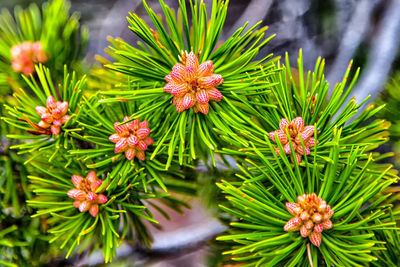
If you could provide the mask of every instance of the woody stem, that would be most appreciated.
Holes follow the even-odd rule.
[[[311,243],[307,243],[307,253],[309,262],[311,267],[314,267],[312,259],[310,244]]]

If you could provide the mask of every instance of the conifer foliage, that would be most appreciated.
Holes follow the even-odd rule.
[[[136,14],[130,13],[128,18],[129,28],[141,41],[134,45],[113,37],[106,52],[113,58],[112,62],[98,56],[101,67],[94,67],[85,75],[82,58],[88,37],[87,30],[79,25],[78,15],[69,13],[69,3],[63,0],[53,0],[39,8],[33,4],[26,10],[16,7],[14,17],[6,10],[0,16],[0,80],[2,107],[1,133],[2,137],[0,188],[0,265],[11,266],[48,263],[52,257],[66,257],[102,249],[105,263],[112,262],[122,242],[136,243],[151,249],[152,238],[147,227],[158,224],[153,213],[158,213],[168,219],[170,208],[181,213],[189,206],[184,200],[200,191],[192,171],[203,162],[211,169],[226,167],[235,175],[218,178],[214,187],[220,189],[219,216],[229,223],[229,230],[216,238],[223,251],[223,263],[239,262],[240,266],[397,266],[400,246],[398,222],[400,214],[390,187],[399,180],[391,165],[380,162],[393,153],[381,154],[373,150],[388,140],[388,122],[372,119],[383,107],[371,105],[361,112],[363,103],[346,100],[356,82],[359,71],[351,72],[351,64],[342,81],[330,91],[324,75],[324,60],[318,59],[313,71],[304,71],[301,50],[295,68],[291,67],[288,54],[284,60],[259,53],[272,37],[265,37],[267,28],[245,24],[224,41],[220,38],[230,1],[213,0],[211,8],[198,0],[179,1],[179,9],[175,11],[159,0],[163,14],[156,14],[144,0],[143,5],[153,24],[148,24]],[[238,162],[238,168],[233,168],[226,158]],[[43,251],[47,251],[49,258],[40,257]]]
[[[59,0],[46,3],[40,8],[36,4],[32,4],[26,9],[17,6],[14,11],[14,17],[8,10],[3,9],[0,15],[0,64],[2,74],[6,76],[5,80],[15,89],[21,86],[21,72],[26,76],[33,74],[35,70],[34,65],[38,63],[46,64],[58,78],[62,77],[65,63],[69,69],[79,69],[81,62],[89,36],[88,29],[79,25],[79,15],[76,13],[69,15],[70,3],[63,0]],[[7,88],[7,82],[0,83],[0,88]]]

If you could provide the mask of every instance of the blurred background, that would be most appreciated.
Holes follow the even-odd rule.
[[[261,55],[272,53],[277,56],[284,56],[287,51],[294,67],[299,49],[303,49],[305,69],[313,69],[317,57],[326,58],[326,77],[332,88],[334,84],[342,79],[350,60],[354,59],[353,68],[361,67],[361,74],[352,96],[360,101],[371,95],[370,101],[382,101],[395,100],[383,114],[388,117],[400,118],[400,96],[396,99],[400,87],[394,87],[390,93],[384,90],[400,68],[399,48],[400,44],[400,0],[231,0],[226,23],[221,39],[225,39],[247,21],[252,25],[261,20],[269,27],[268,33],[277,35],[262,51]],[[164,227],[163,231],[153,229],[155,243],[151,252],[137,247],[122,245],[118,251],[119,259],[106,266],[144,266],[161,267],[178,266],[189,267],[212,266],[214,258],[218,258],[218,248],[212,241],[215,236],[226,228],[212,215],[217,203],[203,203],[202,198],[191,199],[192,209],[183,215],[173,214],[170,222],[160,222]],[[137,41],[129,29],[125,18],[129,12],[134,12],[150,23],[141,0],[72,0],[72,10],[81,13],[81,22],[89,27],[91,36],[86,58],[88,62],[94,62],[94,54],[106,55],[103,50],[108,46],[107,36],[120,37],[132,44]],[[55,260],[53,266],[69,266],[99,265],[102,261],[100,252],[69,260]],[[0,0],[0,7],[12,9],[16,4],[25,7],[34,2],[40,4],[44,0]],[[216,178],[206,174],[198,180],[203,182],[204,194],[214,194],[212,184]],[[157,12],[162,12],[157,0],[147,0],[150,7]],[[387,147],[388,151],[398,150],[396,135],[392,144],[394,147]],[[164,0],[170,6],[176,8],[178,0]],[[400,126],[396,126],[396,122],[392,122],[396,127],[392,127],[392,131],[397,131],[400,139]],[[211,6],[212,0],[204,0],[207,6]]]

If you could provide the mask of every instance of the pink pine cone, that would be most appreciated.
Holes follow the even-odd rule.
[[[172,102],[176,107],[177,112],[181,112],[192,107],[195,113],[200,112],[207,115],[209,111],[209,101],[220,101],[223,97],[220,91],[214,87],[221,85],[224,81],[221,75],[213,73],[214,69],[213,63],[209,60],[201,64],[200,64],[197,56],[193,52],[187,53],[187,52],[182,55],[182,63],[175,64],[170,74],[164,76],[167,83],[164,87],[164,91],[173,95],[174,97]]]
[[[292,214],[294,217],[287,222],[284,227],[284,231],[300,231],[301,237],[308,237],[312,244],[318,247],[321,245],[322,239],[322,234],[323,230],[331,229],[333,226],[332,222],[330,219],[333,214],[333,211],[328,204],[314,193],[310,194],[304,194],[297,197],[298,203],[288,202],[286,203],[286,207],[290,214]]]
[[[51,128],[50,129],[51,134],[55,136],[59,135],[61,131],[61,126],[67,123],[70,118],[70,116],[66,114],[68,110],[69,105],[67,101],[62,102],[60,101],[56,101],[53,96],[48,96],[46,102],[47,107],[41,106],[37,106],[35,109],[41,118],[41,121],[37,125],[42,128],[45,129]]]
[[[154,141],[149,136],[150,132],[151,132],[148,126],[148,121],[141,122],[137,119],[132,121],[131,122],[129,117],[125,116],[123,122],[127,122],[123,124],[119,122],[114,123],[114,128],[116,133],[110,136],[109,139],[111,142],[115,143],[114,153],[124,153],[126,158],[129,160],[133,160],[135,157],[143,161],[145,160],[145,152],[148,148]]]
[[[96,193],[97,189],[102,185],[103,181],[97,178],[96,172],[90,171],[86,178],[78,175],[72,175],[71,180],[75,187],[67,192],[68,196],[76,200],[73,204],[74,207],[79,209],[80,212],[84,212],[88,211],[94,217],[96,217],[99,211],[99,204],[105,204],[108,200],[106,196],[100,193]]]
[[[317,141],[311,137],[314,133],[314,126],[310,125],[304,127],[304,121],[301,117],[297,117],[290,122],[287,119],[283,118],[280,120],[279,127],[281,129],[269,133],[269,137],[273,142],[277,142],[276,135],[283,146],[285,154],[291,155],[291,144],[295,152],[295,159],[298,164],[302,163],[301,162],[302,155],[309,155],[311,152],[310,148],[314,146]],[[280,153],[278,148],[277,153],[278,157]]]
[[[34,42],[27,41],[22,43],[15,45],[10,49],[11,57],[11,66],[15,72],[22,73],[27,76],[33,74],[35,69],[34,67],[35,63],[45,63],[47,60],[47,55],[44,53],[42,44],[39,42]]]

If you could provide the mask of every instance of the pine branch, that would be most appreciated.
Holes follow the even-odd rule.
[[[376,194],[395,182],[398,178],[391,178],[388,174],[389,168],[377,175],[367,167],[371,165],[372,156],[362,169],[357,168],[357,162],[350,159],[359,157],[363,153],[362,149],[356,149],[349,155],[349,161],[346,165],[338,162],[338,145],[330,149],[331,158],[333,162],[317,168],[300,170],[300,182],[312,179],[315,183],[313,187],[294,193],[300,195],[309,192],[315,192],[330,205],[334,213],[332,218],[333,228],[322,232],[322,242],[318,248],[311,244],[311,253],[314,264],[340,264],[361,265],[378,259],[370,254],[372,250],[377,255],[381,255],[380,242],[373,238],[375,232],[395,230],[395,223],[390,214],[390,207],[383,202],[390,195],[384,195],[380,198],[375,198]],[[307,240],[301,237],[296,230],[284,232],[284,224],[293,217],[293,211],[289,209],[288,202],[298,202],[285,192],[290,193],[290,188],[296,190],[295,181],[287,169],[275,175],[277,169],[267,164],[256,167],[263,171],[262,177],[257,178],[251,174],[251,169],[242,176],[244,182],[242,186],[233,186],[228,182],[224,181],[218,185],[226,195],[230,205],[220,205],[222,210],[235,217],[239,220],[231,222],[231,230],[229,235],[218,237],[220,241],[232,241],[237,244],[223,254],[232,255],[235,261],[245,261],[250,265],[275,264],[279,263],[305,265],[309,262],[306,250]],[[269,181],[272,186],[265,186]],[[339,138],[334,141],[339,143]],[[366,203],[368,208],[363,208]]]
[[[233,94],[246,94],[251,91],[262,93],[266,92],[265,83],[260,81],[269,74],[269,70],[273,67],[270,54],[261,60],[252,62],[260,49],[266,45],[271,38],[264,39],[266,27],[256,31],[256,25],[245,31],[246,25],[239,29],[224,43],[217,46],[226,14],[227,3],[221,2],[214,2],[210,19],[207,15],[205,3],[191,2],[190,8],[181,0],[179,4],[180,8],[176,16],[169,7],[160,1],[166,20],[166,26],[144,2],[145,8],[156,27],[156,31],[152,29],[134,13],[128,19],[132,32],[142,39],[144,43],[138,43],[138,48],[134,47],[119,39],[110,39],[112,46],[107,52],[118,61],[111,65],[105,65],[110,69],[129,76],[133,84],[125,91],[113,90],[103,93],[106,102],[122,100],[129,101],[134,100],[143,103],[135,113],[134,118],[145,116],[152,113],[156,110],[161,112],[165,118],[166,134],[164,138],[156,142],[157,147],[151,158],[154,158],[163,146],[168,146],[169,158],[173,157],[172,151],[178,148],[178,159],[181,165],[186,159],[185,153],[192,160],[197,158],[205,159],[214,154],[215,149],[223,143],[215,132],[223,131],[242,142],[231,127],[227,127],[225,122],[234,116],[229,110],[232,102],[237,103]],[[206,110],[201,111],[204,115],[195,112],[191,109],[175,112],[175,107],[171,104],[172,96],[166,93],[164,77],[168,77],[172,67],[181,61],[185,61],[188,55],[181,51],[194,52],[200,63],[210,60],[215,68],[213,72],[222,75],[224,83],[218,88],[223,97],[221,102],[209,102]],[[188,22],[189,8],[192,16],[192,24]],[[264,72],[258,65],[263,64]]]

